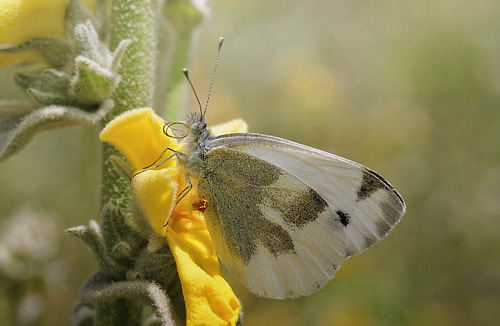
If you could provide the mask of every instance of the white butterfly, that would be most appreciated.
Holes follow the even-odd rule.
[[[276,137],[249,133],[212,136],[201,114],[191,114],[187,120],[188,134],[184,143],[185,152],[179,156],[185,166],[187,176],[198,180],[198,192],[208,200],[208,207],[204,213],[209,231],[220,259],[228,269],[238,276],[251,292],[264,297],[285,298],[311,294],[325,286],[333,277],[343,261],[366,250],[387,236],[405,213],[405,203],[396,190],[377,173],[347,159],[313,148]]]
[[[167,158],[176,156],[185,167],[188,180],[191,185],[190,177],[198,179],[198,192],[209,201],[204,214],[208,229],[220,259],[253,293],[264,297],[285,298],[311,294],[325,286],[333,277],[343,261],[364,251],[387,236],[405,213],[405,202],[396,190],[383,178],[372,170],[350,160],[310,147],[283,139],[266,135],[249,133],[224,135],[213,138],[206,124],[200,105],[200,114],[191,114],[185,123],[169,123],[164,126],[165,135],[176,138],[184,138],[183,153],[176,152]],[[179,125],[185,127],[183,135],[177,134]],[[186,191],[179,197],[178,202],[186,195]],[[222,42],[222,37],[219,42],[218,56]]]

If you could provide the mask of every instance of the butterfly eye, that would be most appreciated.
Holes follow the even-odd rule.
[[[188,126],[183,122],[169,122],[171,123],[166,123],[163,128],[163,131],[166,136],[173,138],[180,139],[184,138],[188,135],[189,131]]]

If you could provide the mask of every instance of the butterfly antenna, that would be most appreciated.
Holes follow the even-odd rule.
[[[199,98],[191,81],[189,77],[188,71],[187,68],[183,68],[182,71],[189,83],[192,89],[198,103],[199,104],[200,114],[204,115],[204,113],[202,111],[202,107]]]
[[[218,59],[220,52],[224,39],[225,38],[221,37],[219,39],[217,52],[215,60],[214,69],[210,84],[207,100],[204,111],[202,115],[202,117],[204,117],[207,110],[213,84],[216,71],[218,62]]]

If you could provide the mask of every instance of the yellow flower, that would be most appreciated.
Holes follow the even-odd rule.
[[[64,21],[66,6],[66,0],[0,0],[0,44],[5,44],[11,46],[15,46],[36,38],[49,37],[64,37],[65,33],[64,26]],[[42,56],[36,50],[30,50],[21,53],[5,54],[0,54],[0,68],[15,62],[34,61],[42,60]],[[93,11],[95,0],[83,0],[82,3],[88,8]]]
[[[158,167],[136,175],[132,180],[132,188],[137,205],[149,220],[151,225],[158,234],[166,237],[176,262],[186,305],[187,325],[236,325],[241,307],[239,302],[229,286],[220,274],[219,262],[204,220],[202,212],[195,205],[200,202],[195,186],[173,210],[175,201],[187,184],[184,178],[183,166],[177,162],[177,158],[172,158]],[[151,109],[138,109],[127,112],[111,121],[101,132],[100,139],[112,144],[122,152],[136,171],[140,170],[154,162],[167,147],[182,151],[177,141],[164,135],[162,130],[164,123]],[[241,120],[235,120],[211,129],[216,134],[239,132],[246,132],[246,123]],[[169,217],[167,228],[163,226]],[[168,150],[163,157],[172,153]]]

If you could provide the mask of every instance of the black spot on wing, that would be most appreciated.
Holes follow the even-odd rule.
[[[351,217],[346,213],[340,210],[337,210],[336,212],[337,216],[338,214],[339,220],[344,227],[348,227],[347,226],[350,222]]]
[[[366,169],[367,170],[363,170],[363,175],[361,184],[359,189],[357,193],[357,201],[363,200],[369,198],[373,193],[379,189],[385,188],[385,183],[381,181],[383,178],[374,172]]]
[[[357,201],[360,201],[369,198],[373,193],[379,189],[384,189],[388,190],[391,194],[395,196],[401,205],[405,205],[404,201],[400,194],[396,191],[394,187],[380,175],[374,171],[364,167],[362,181],[359,189],[357,193]]]

